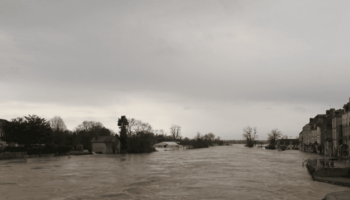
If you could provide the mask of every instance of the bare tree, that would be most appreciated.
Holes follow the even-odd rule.
[[[55,131],[63,131],[67,130],[67,128],[63,120],[60,116],[56,116],[51,119],[49,121],[51,129]]]
[[[153,132],[152,131],[152,126],[148,123],[141,123],[141,125],[139,127],[139,131]]]
[[[170,133],[173,138],[173,140],[180,139],[181,137],[181,127],[178,125],[172,125],[170,129]]]
[[[246,146],[251,147],[253,147],[257,138],[258,138],[257,132],[257,128],[255,127],[253,128],[249,126],[247,126],[247,127],[243,129],[243,138],[247,139],[246,140]]]
[[[287,135],[283,135],[282,138],[283,139],[288,139],[288,136]]]
[[[161,130],[155,130],[153,131],[156,136],[162,136],[166,137],[167,136],[167,132],[166,134],[163,129],[159,129]]]
[[[214,134],[210,132],[211,133],[206,134],[208,135],[208,139],[211,141],[214,141],[215,137],[215,135]]]
[[[135,126],[136,127],[138,122],[140,121],[133,118],[129,118],[128,121],[129,122],[127,126],[126,125],[127,131],[127,135],[130,136],[134,135],[135,131],[134,133]]]
[[[148,123],[144,123],[140,120],[135,119],[133,118],[129,118],[128,121],[129,122],[126,128],[127,128],[127,132],[128,136],[134,135],[138,132],[146,131],[147,132],[152,132],[152,126]]]
[[[199,140],[202,139],[203,136],[202,136],[200,132],[197,132],[196,136],[194,138],[195,140]]]
[[[83,123],[78,125],[76,128],[77,131],[92,131],[96,129],[102,129],[104,127],[102,123],[93,121],[84,121]]]
[[[269,134],[268,132],[268,140],[271,146],[272,145],[276,145],[277,140],[281,138],[282,136],[282,132],[277,129],[273,129]]]

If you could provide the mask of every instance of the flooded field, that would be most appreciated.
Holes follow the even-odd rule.
[[[123,155],[95,155],[64,157],[34,158],[25,160],[0,160],[0,199],[50,199],[54,200],[75,199],[264,199],[268,200],[275,199],[311,199],[320,200],[328,193],[337,191],[350,190],[349,188],[317,182],[313,182],[311,177],[302,165],[304,159],[318,157],[314,154],[305,153],[295,150],[283,151],[269,150],[254,148],[249,149],[240,144],[231,146],[215,147],[204,149],[156,152],[149,154]]]

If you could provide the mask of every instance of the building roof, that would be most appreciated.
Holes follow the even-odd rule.
[[[92,138],[91,143],[112,143],[117,141],[115,136],[96,136],[98,137],[93,137],[93,140]]]
[[[337,118],[337,117],[341,117],[342,115],[342,113],[338,113],[334,116]]]
[[[319,114],[315,116],[314,119],[320,117],[326,117],[328,115],[324,114]]]

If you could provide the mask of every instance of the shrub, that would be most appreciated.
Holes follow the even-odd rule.
[[[28,150],[24,147],[12,147],[8,146],[4,148],[4,152],[25,152]]]
[[[56,153],[60,154],[64,154],[70,151],[71,149],[71,147],[69,146],[62,146],[52,145],[48,144],[50,145],[40,146],[32,146],[26,150],[28,155],[39,154],[56,154]]]
[[[29,147],[27,150],[27,155],[29,155],[42,154],[42,151],[40,151],[44,148],[40,147],[34,146],[33,147]]]
[[[154,147],[151,146],[151,144],[150,139],[146,138],[144,138],[137,136],[127,137],[127,152],[130,153],[147,153],[155,151]]]
[[[69,152],[70,150],[71,152],[71,147],[69,146],[61,146],[57,147],[57,153],[60,154],[64,154]]]

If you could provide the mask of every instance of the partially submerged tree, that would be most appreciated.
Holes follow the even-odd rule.
[[[57,116],[53,117],[53,118],[49,120],[51,129],[54,131],[63,131],[67,130],[67,128],[63,120],[60,116]]]
[[[134,135],[138,132],[144,132],[144,131],[148,132],[152,132],[152,127],[149,123],[145,123],[140,120],[135,119],[133,118],[129,118],[128,121],[128,125],[126,126],[127,130],[127,135],[130,136]]]
[[[170,133],[173,139],[174,140],[181,139],[181,127],[178,125],[172,125],[170,129]]]
[[[79,124],[76,128],[77,131],[91,131],[101,129],[104,127],[102,123],[93,121],[84,121],[83,123]]]
[[[124,153],[126,152],[128,148],[127,143],[127,129],[128,121],[126,117],[124,116],[120,116],[122,117],[118,119],[118,125],[120,129],[120,136],[121,148],[121,152]]]
[[[245,138],[246,142],[246,146],[251,147],[253,147],[255,143],[257,138],[258,138],[257,132],[257,128],[255,127],[253,128],[249,126],[247,126],[247,127],[243,129],[243,138]]]
[[[279,140],[282,136],[282,132],[277,129],[273,129],[269,134],[268,132],[268,141],[270,145],[276,145],[278,138]]]
[[[194,138],[196,140],[201,140],[202,138],[202,136],[200,132],[197,132],[197,133]]]

